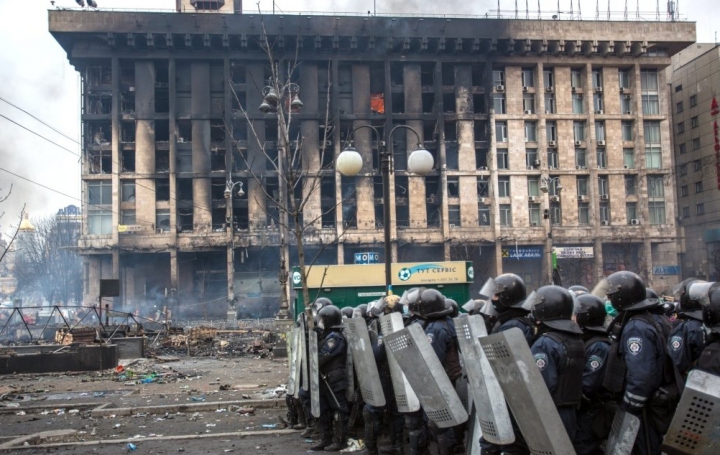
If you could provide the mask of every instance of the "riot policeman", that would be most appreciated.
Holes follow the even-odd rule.
[[[612,305],[619,313],[613,322],[611,332],[612,342],[608,357],[607,369],[604,385],[609,391],[622,394],[619,407],[623,410],[638,416],[640,420],[640,428],[635,443],[633,453],[640,455],[659,455],[663,434],[668,428],[674,407],[679,399],[679,386],[676,382],[674,367],[666,352],[666,340],[661,326],[647,309],[657,305],[653,299],[647,299],[645,286],[640,276],[628,271],[622,271],[611,274],[607,279],[608,286],[607,295]]]
[[[697,364],[697,368],[708,373],[720,376],[720,288],[714,286],[710,291],[706,304],[703,305],[702,310],[703,323],[707,334],[706,337],[707,344],[700,355]]]
[[[670,334],[668,342],[669,353],[675,365],[682,374],[686,374],[693,364],[698,358],[704,347],[703,310],[699,300],[690,296],[690,286],[706,283],[693,277],[679,283],[673,290],[679,302],[678,322]]]
[[[581,404],[582,392],[583,369],[585,361],[584,345],[581,339],[582,329],[571,319],[574,312],[574,300],[569,291],[557,285],[547,285],[537,290],[532,312],[538,327],[538,337],[531,348],[537,365],[552,397],[570,440],[574,439],[576,431],[576,408]]]
[[[380,332],[369,331],[373,351],[382,387],[386,402],[386,406],[374,406],[366,403],[363,410],[365,449],[359,454],[364,455],[377,455],[380,448],[380,453],[395,454],[402,454],[404,418],[398,411],[393,389],[392,380],[386,352],[383,342],[384,333]],[[399,303],[399,296],[389,295],[370,305],[369,313],[373,319],[392,312],[402,312],[402,307]],[[377,439],[380,433],[383,415],[388,410],[388,420],[390,424],[390,446],[378,448]]]
[[[342,316],[346,318],[352,318],[354,309],[352,307],[346,306],[348,307],[343,307],[341,310]]]
[[[576,316],[576,321],[583,331],[582,339],[585,347],[585,364],[583,372],[582,389],[583,399],[577,414],[577,428],[574,445],[578,455],[599,455],[603,453],[600,449],[602,442],[607,436],[609,425],[613,417],[611,398],[602,385],[605,374],[608,354],[610,347],[610,340],[604,325],[607,314],[603,300],[589,293],[578,296],[579,307]]]
[[[345,370],[348,345],[342,330],[342,315],[339,309],[331,304],[323,307],[317,313],[315,330],[318,334],[318,368],[320,387],[320,416],[319,421],[321,433],[321,441],[309,449],[313,450],[338,451],[346,447],[347,435],[348,406],[345,391],[348,385]]]
[[[508,273],[500,275],[493,280],[495,289],[486,294],[485,287],[481,291],[481,295],[490,294],[490,302],[497,315],[489,316],[490,310],[481,310],[487,323],[488,319],[495,321],[490,334],[496,334],[514,328],[519,328],[523,333],[528,343],[528,348],[532,345],[534,334],[534,326],[529,317],[530,310],[523,307],[527,294],[524,282],[517,274]],[[512,444],[502,446],[491,443],[482,438],[480,442],[483,454],[497,454],[504,453],[512,455],[530,453],[516,422],[511,413],[511,419],[514,433],[516,438]]]
[[[453,310],[446,305],[444,296],[438,291],[434,289],[424,289],[419,293],[419,297],[415,302],[410,304],[410,311],[419,318],[429,342],[442,365],[448,377],[454,386],[456,381],[462,374],[462,370],[459,357],[457,338],[454,325],[448,316]],[[439,429],[430,422],[430,426],[434,434],[440,455],[452,454],[456,443],[453,428]],[[409,430],[411,455],[417,455],[426,450],[426,437],[424,433],[424,425],[417,425]],[[426,416],[422,417],[427,420]]]

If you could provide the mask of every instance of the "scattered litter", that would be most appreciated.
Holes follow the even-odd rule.
[[[207,425],[206,423],[206,427],[216,427],[216,424],[212,423],[208,423]]]
[[[128,443],[126,446],[129,451],[134,451],[138,448],[137,447],[136,445],[132,443]]]
[[[203,402],[205,401],[205,397],[203,396],[192,396],[191,399],[192,401],[197,402]]]
[[[272,429],[277,427],[277,424],[262,424],[261,426],[264,428],[268,429]]]
[[[93,397],[101,397],[105,396],[105,392],[103,391],[99,392],[97,392],[93,393]]]
[[[68,414],[72,415],[79,414],[80,411],[77,409],[72,409],[68,411]]]
[[[26,415],[25,411],[20,411],[15,414],[18,416],[22,416]]]
[[[345,453],[356,452],[364,449],[365,448],[365,444],[363,440],[362,440],[350,438],[347,441],[348,447],[340,451],[341,453]]]

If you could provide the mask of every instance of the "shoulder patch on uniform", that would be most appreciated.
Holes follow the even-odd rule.
[[[327,341],[327,346],[331,349],[333,349],[334,348],[336,344],[336,340],[333,338],[329,338]]]
[[[637,355],[641,352],[642,348],[642,338],[636,337],[630,337],[627,341],[627,347],[631,355]]]
[[[588,358],[587,365],[590,369],[591,371],[595,371],[602,367],[603,363],[603,359],[597,355],[593,355]]]
[[[678,351],[682,348],[683,338],[680,336],[673,336],[670,341],[670,344],[673,351]]]
[[[378,346],[382,346],[383,344],[383,337],[381,336],[379,336],[377,342]]]
[[[534,356],[536,363],[536,364],[540,371],[543,371],[547,366],[548,361],[547,360],[547,355],[543,353],[538,353],[534,355]]]
[[[434,339],[434,334],[430,333],[426,335],[428,340],[430,344],[432,344]]]

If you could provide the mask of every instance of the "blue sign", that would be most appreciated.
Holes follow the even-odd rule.
[[[653,266],[653,275],[680,275],[680,267],[677,265],[666,265],[664,266]]]
[[[542,259],[542,254],[543,248],[538,246],[517,246],[519,247],[502,248],[502,258],[506,260],[506,258],[519,260],[520,259]]]
[[[354,253],[354,260],[355,264],[374,264],[379,263],[379,253],[373,252],[363,252],[359,253]]]

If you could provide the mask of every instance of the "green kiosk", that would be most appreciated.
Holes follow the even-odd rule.
[[[385,295],[385,264],[355,264],[353,265],[314,265],[309,268],[307,280],[311,302],[320,297],[328,298],[339,308],[349,306],[353,307],[376,300]],[[402,295],[405,290],[415,287],[436,288],[447,297],[455,300],[461,306],[471,298],[469,285],[473,282],[474,274],[472,262],[460,261],[441,262],[393,263],[391,269],[393,294]],[[298,267],[293,267],[291,277],[296,296],[293,305],[294,317],[305,309],[302,292],[302,274]]]

